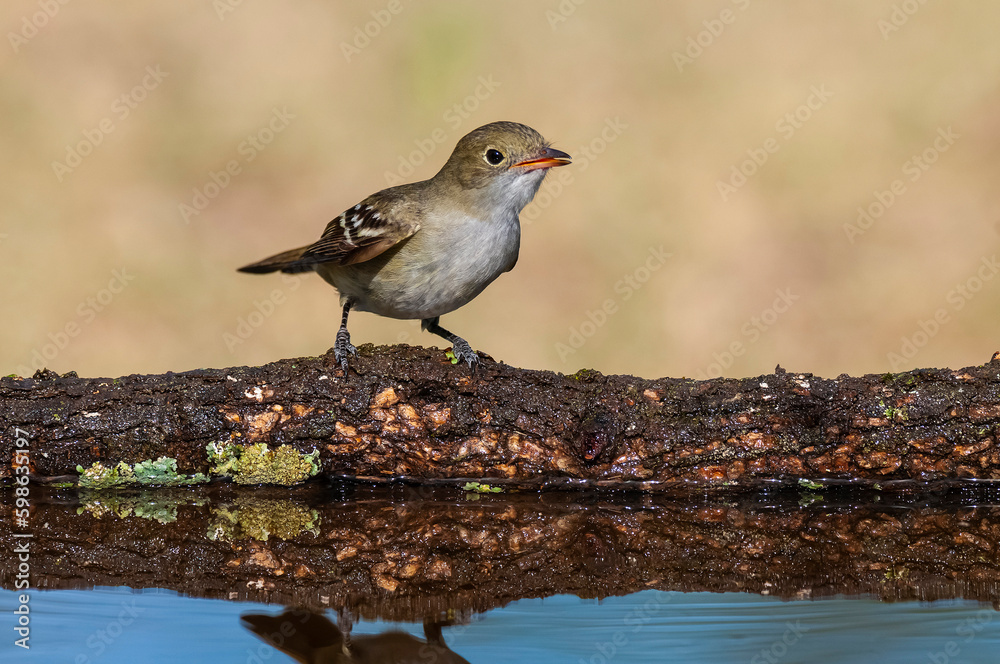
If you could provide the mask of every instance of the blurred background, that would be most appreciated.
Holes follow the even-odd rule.
[[[535,202],[524,211],[520,261],[472,303],[441,320],[477,349],[514,366],[573,372],[582,367],[653,377],[753,376],[782,367],[829,376],[984,363],[998,348],[1000,201],[1000,3],[845,0],[835,3],[732,0],[621,3],[565,0],[476,3],[414,1],[249,3],[239,0],[105,1],[6,0],[0,13],[6,43],[0,49],[0,308],[0,374],[29,374],[39,367],[97,377],[250,364],[326,352],[340,323],[336,292],[314,275],[293,278],[237,274],[236,267],[317,239],[328,221],[378,188],[433,176],[462,134],[500,118],[529,124],[576,159],[574,165],[551,172]],[[356,313],[350,325],[354,343],[447,345],[412,322]]]

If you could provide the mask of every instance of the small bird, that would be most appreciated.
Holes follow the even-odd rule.
[[[322,613],[302,608],[286,608],[282,614],[273,616],[265,614],[245,614],[240,617],[241,624],[263,641],[303,664],[376,664],[418,662],[436,662],[440,664],[468,664],[467,660],[451,650],[445,642],[441,628],[451,626],[451,622],[440,622],[430,619],[424,621],[424,639],[396,630],[373,634],[351,635],[349,624],[346,628],[339,620],[336,625]]]
[[[468,303],[501,274],[512,269],[517,261],[520,241],[519,212],[532,200],[549,168],[570,164],[570,155],[552,148],[535,129],[513,122],[496,122],[477,128],[459,140],[450,157],[438,173],[428,180],[393,187],[374,193],[330,222],[318,241],[310,245],[286,251],[238,269],[245,273],[298,273],[314,271],[339,291],[343,317],[333,348],[336,360],[346,371],[348,356],[357,354],[346,327],[351,308],[397,319],[421,319],[423,329],[451,341],[455,362],[465,362],[473,369],[479,358],[465,340],[440,326],[439,317]]]

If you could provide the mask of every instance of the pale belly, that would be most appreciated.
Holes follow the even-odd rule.
[[[512,268],[517,259],[520,236],[519,224],[515,215],[507,221],[487,223],[469,219],[448,225],[446,233],[432,228],[423,228],[403,243],[367,262],[346,266],[326,264],[318,266],[316,271],[340,291],[342,303],[349,299],[354,302],[356,309],[398,319],[427,319],[443,315],[468,303],[502,273]]]

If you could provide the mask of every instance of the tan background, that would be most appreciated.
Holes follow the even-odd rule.
[[[993,278],[1000,217],[1000,3],[990,2],[615,2],[316,2],[71,2],[7,0],[2,11],[0,167],[0,372],[18,372],[44,352],[50,369],[105,376],[255,363],[323,352],[332,344],[339,317],[335,292],[314,276],[295,282],[235,273],[235,267],[317,238],[327,220],[385,184],[421,142],[444,137],[409,179],[432,176],[461,135],[486,122],[505,119],[527,123],[577,158],[567,182],[528,214],[519,264],[471,304],[441,321],[483,351],[514,365],[571,372],[583,367],[653,376],[757,375],[781,366],[826,375],[985,362],[998,347],[999,279]],[[355,342],[445,344],[409,323],[356,314],[350,325]],[[903,189],[881,217],[850,242],[844,228],[897,179]],[[240,171],[187,223],[179,210],[232,159]],[[726,201],[717,184],[765,144],[774,152]],[[251,162],[240,143],[267,126],[275,109],[292,117]],[[52,166],[97,130],[102,141],[59,179]],[[903,164],[928,149],[936,161],[913,182]],[[671,256],[648,274],[640,269],[653,249]],[[806,118],[790,137],[783,116],[797,111]],[[625,275],[649,278],[626,299]],[[587,316],[606,304],[612,313],[593,326]],[[797,299],[772,311],[779,290]],[[956,137],[934,149],[935,137],[949,129]],[[831,95],[803,109],[814,89]],[[675,56],[689,48],[693,59],[679,67]],[[976,293],[952,291],[972,278]],[[734,342],[742,355],[725,357]]]

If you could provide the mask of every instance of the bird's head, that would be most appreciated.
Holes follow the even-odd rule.
[[[549,168],[570,164],[572,158],[566,153],[552,148],[537,131],[523,124],[503,121],[488,124],[474,130],[460,139],[448,161],[434,179],[443,178],[453,187],[457,186],[469,198],[484,206],[511,208],[517,213],[532,200]]]

